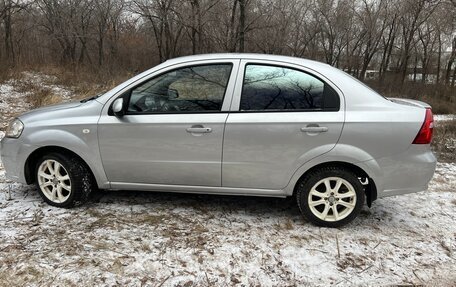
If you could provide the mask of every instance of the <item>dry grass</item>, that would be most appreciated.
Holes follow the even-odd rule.
[[[28,102],[34,107],[38,107],[55,104],[61,102],[62,98],[52,93],[49,89],[40,87],[30,87],[30,90],[27,90],[31,93],[28,96]]]
[[[116,70],[115,72],[104,69],[95,69],[76,67],[66,67],[48,66],[46,67],[40,67],[38,70],[45,74],[54,76],[56,79],[55,84],[67,87],[71,87],[74,92],[74,99],[81,99],[89,97],[110,89],[128,79],[135,74],[124,70]]]
[[[43,76],[43,82],[34,81],[28,76],[22,73],[15,75],[16,84],[15,85],[17,92],[27,95],[27,101],[33,108],[60,103],[62,100],[62,96],[52,91],[52,89],[47,85],[54,85],[55,78],[51,77]]]
[[[438,155],[439,161],[452,162],[456,161],[456,119],[445,121],[435,123],[434,133],[434,137],[432,145],[433,149]]]
[[[65,98],[59,90],[53,88],[61,88],[72,93],[66,96],[72,100],[78,100],[91,97],[114,87],[124,81],[135,75],[126,71],[119,71],[114,73],[104,70],[91,70],[87,68],[83,68],[48,66],[43,66],[39,67],[29,67],[28,71],[34,71],[30,73],[17,70],[12,70],[0,72],[0,83],[10,79],[14,79],[16,91],[27,95],[27,102],[31,104],[32,108],[61,103]],[[32,78],[39,74],[40,82]]]
[[[452,87],[442,84],[424,84],[420,82],[406,82],[402,84],[395,78],[387,80],[381,85],[377,80],[371,81],[367,81],[367,84],[386,97],[404,98],[408,98],[425,102],[432,106],[434,114],[452,114],[456,112],[456,99],[454,96],[456,93],[456,87]]]

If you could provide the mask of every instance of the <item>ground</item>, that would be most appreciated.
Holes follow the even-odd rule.
[[[34,186],[27,186],[8,181],[0,162],[0,286],[44,285],[103,286],[251,286],[322,286],[422,284],[433,286],[456,286],[456,231],[454,224],[456,217],[456,163],[439,163],[428,191],[376,200],[371,208],[365,207],[359,217],[348,226],[338,229],[318,228],[303,219],[294,201],[290,199],[216,196],[116,191],[99,192],[86,205],[73,209],[51,208],[40,199]],[[15,82],[0,85],[0,131],[5,118],[29,108],[26,97],[15,89]]]

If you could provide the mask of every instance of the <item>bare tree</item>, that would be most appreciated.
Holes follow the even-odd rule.
[[[424,23],[422,28],[418,29],[418,35],[419,41],[421,45],[421,49],[422,53],[421,52],[422,74],[421,79],[423,83],[425,83],[429,66],[430,64],[431,56],[434,52],[435,47],[437,42],[436,31],[435,27],[431,23],[428,22]]]
[[[454,36],[452,43],[451,53],[448,61],[446,71],[446,75],[445,80],[446,78],[446,83],[449,84],[450,83],[451,71],[456,58],[456,36]],[[451,82],[452,86],[454,86],[455,82],[456,66],[453,71],[453,78]]]
[[[115,54],[116,50],[116,43],[118,39],[118,32],[119,18],[125,6],[124,0],[100,0],[94,2],[94,16],[96,32],[96,37],[98,61],[98,65],[101,66],[103,65],[105,56],[105,45],[106,39],[110,34],[111,38],[111,53]]]
[[[329,0],[317,0],[317,6],[314,12],[315,19],[319,19],[319,28],[318,37],[320,41],[320,45],[323,51],[325,61],[329,64],[339,66],[339,59],[342,52],[346,45],[345,39],[347,34],[350,33],[349,26],[349,19],[353,17],[353,10],[354,0],[343,0],[339,1]]]
[[[380,2],[363,0],[363,10],[361,11],[362,15],[359,15],[361,24],[364,29],[363,33],[364,37],[363,58],[363,62],[361,70],[359,74],[359,78],[364,81],[365,74],[368,67],[373,57],[377,52],[384,32],[387,26],[387,21],[381,20],[385,18],[382,17],[387,10],[387,0],[380,0]]]
[[[0,18],[2,22],[4,29],[4,58],[8,60],[10,64],[15,64],[16,60],[16,56],[14,48],[13,31],[12,27],[13,25],[13,19],[14,15],[20,12],[24,9],[31,4],[27,1],[13,0],[0,0]]]
[[[315,59],[340,68],[364,80],[368,70],[378,71],[379,77],[378,85],[383,85],[388,80],[398,80],[404,83],[407,78],[416,79],[421,76],[421,84],[428,84],[426,79],[436,77],[437,83],[451,85],[454,81],[456,54],[454,42],[456,6],[454,0],[227,0],[0,0],[0,60],[2,64],[29,63],[37,64],[44,63],[64,64],[101,69],[119,67],[134,70],[181,55],[211,52],[253,52],[290,55]],[[27,49],[31,45],[35,49]]]
[[[389,6],[387,10],[385,15],[386,27],[384,32],[382,36],[382,55],[379,70],[379,79],[381,83],[384,81],[385,75],[388,70],[393,50],[397,36],[398,31],[399,27],[397,24],[398,23],[399,13],[397,9],[397,5],[393,5]]]
[[[404,1],[402,9],[402,14],[400,18],[402,26],[402,37],[403,45],[400,69],[402,77],[402,82],[404,82],[407,74],[408,66],[412,48],[415,43],[415,36],[417,31],[422,24],[427,21],[437,7],[439,2],[435,0],[408,0]]]
[[[183,31],[183,25],[178,25],[179,21],[176,12],[177,8],[176,7],[177,3],[173,0],[159,0],[155,1],[141,0],[133,0],[133,11],[137,13],[148,20],[153,30],[159,55],[160,63],[172,57],[176,56],[179,49],[179,41]]]
[[[89,30],[91,26],[94,8],[92,0],[37,0],[38,8],[44,19],[41,24],[53,38],[60,45],[62,54],[61,60],[66,63],[75,63],[77,58],[79,48],[79,56],[78,63],[83,64],[87,51],[87,45],[89,38]]]

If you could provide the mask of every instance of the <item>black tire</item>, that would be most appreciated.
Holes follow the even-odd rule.
[[[53,206],[65,208],[69,208],[80,205],[87,201],[91,193],[96,187],[95,181],[87,165],[78,158],[74,156],[60,153],[50,153],[40,158],[37,162],[35,169],[36,184],[40,195],[44,201]],[[65,191],[66,193],[67,199],[61,202],[55,202],[49,199],[43,192],[39,184],[38,175],[39,168],[43,162],[48,160],[52,160],[57,162],[63,166],[69,177],[71,183],[71,187],[70,191]]]
[[[296,198],[298,206],[303,216],[315,225],[325,227],[340,227],[347,224],[355,219],[360,212],[365,201],[365,195],[363,186],[356,175],[350,170],[339,167],[324,167],[313,171],[303,177],[298,183],[296,189]],[[337,177],[346,181],[351,184],[356,195],[356,202],[352,211],[345,217],[340,220],[330,221],[323,220],[321,219],[313,213],[309,205],[309,194],[314,186],[320,181],[330,177]]]

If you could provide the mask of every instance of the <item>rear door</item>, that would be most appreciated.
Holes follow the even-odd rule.
[[[322,76],[312,71],[298,66],[268,61],[254,61],[242,60],[239,73],[245,77],[238,79],[231,108],[225,128],[222,170],[222,187],[273,189],[278,190],[286,187],[294,172],[303,164],[313,158],[330,151],[336,144],[340,136],[344,121],[344,100],[340,91]]]

